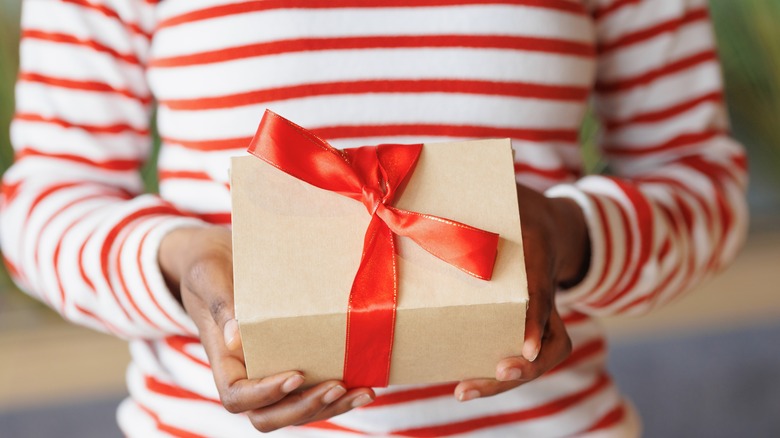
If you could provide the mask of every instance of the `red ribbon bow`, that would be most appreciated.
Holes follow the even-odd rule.
[[[363,203],[372,217],[365,235],[361,262],[354,279],[349,299],[343,380],[348,387],[384,387],[388,384],[397,298],[397,277],[394,234],[410,238],[431,254],[477,278],[487,280],[491,278],[497,251],[498,235],[444,218],[398,209],[391,205],[396,195],[411,174],[424,145],[383,144],[339,151],[311,132],[266,109],[257,132],[247,151],[292,176],[322,189],[335,192]]]

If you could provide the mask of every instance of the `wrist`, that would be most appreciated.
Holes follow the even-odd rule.
[[[188,243],[190,242],[192,235],[199,228],[193,227],[176,228],[165,234],[160,243],[158,254],[158,263],[162,274],[167,285],[171,292],[177,300],[181,301],[179,284],[180,284],[183,261],[187,250]]]
[[[575,286],[584,279],[590,264],[590,255],[591,251],[589,233],[583,212],[576,202],[567,198],[548,198],[553,219],[555,241],[557,282],[558,286],[565,289]]]

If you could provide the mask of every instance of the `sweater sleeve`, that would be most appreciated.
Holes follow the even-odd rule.
[[[16,88],[16,113],[10,129],[16,161],[3,177],[2,217],[0,231],[3,254],[11,275],[19,286],[72,321],[127,338],[155,338],[171,334],[194,335],[195,326],[168,290],[156,260],[161,238],[174,227],[201,224],[197,219],[188,218],[157,196],[145,194],[139,170],[150,153],[151,141],[149,126],[152,97],[145,81],[144,65],[154,24],[152,2],[113,0],[29,0],[23,5],[19,76]]]
[[[671,300],[728,264],[735,256],[745,238],[748,221],[745,194],[747,180],[745,155],[742,147],[729,136],[727,114],[723,103],[722,82],[706,0],[595,0],[592,4],[598,44],[598,70],[594,96],[595,107],[604,128],[600,147],[612,175],[588,175],[574,184],[554,186],[546,194],[552,197],[568,197],[579,203],[585,214],[592,242],[591,265],[585,278],[577,287],[558,293],[559,304],[591,315],[640,314]]]

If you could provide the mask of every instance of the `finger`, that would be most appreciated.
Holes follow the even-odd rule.
[[[373,391],[369,388],[359,388],[350,390],[342,397],[335,402],[329,405],[321,411],[315,416],[309,419],[308,422],[314,422],[328,419],[347,412],[353,409],[368,405],[374,401],[375,395]]]
[[[539,261],[527,261],[528,265],[529,301],[529,306],[526,313],[526,317],[524,341],[522,351],[522,356],[526,359],[531,362],[535,361],[540,351],[547,324],[552,306],[552,299],[553,291],[551,282],[547,280],[548,277],[546,273],[547,267],[537,266]]]
[[[280,400],[303,384],[305,379],[301,372],[291,371],[259,379],[248,379],[245,365],[240,350],[236,352],[230,352],[224,344],[222,335],[215,322],[207,319],[199,325],[202,343],[209,359],[212,369],[214,380],[222,403],[227,410],[233,413],[245,412],[270,405]]]
[[[261,432],[269,432],[284,427],[308,422],[326,408],[330,404],[335,402],[347,393],[344,384],[338,381],[328,381],[315,386],[303,392],[291,394],[274,404],[261,409],[254,410],[248,414],[254,427]]]
[[[500,361],[497,367],[497,379],[474,379],[462,381],[456,386],[454,394],[459,401],[466,401],[481,397],[488,397],[514,388],[537,378],[552,369],[566,359],[571,352],[571,342],[562,321],[557,312],[553,312],[550,317],[543,345],[537,358],[533,363],[522,357],[508,358]]]
[[[459,402],[464,402],[479,398],[486,397],[510,390],[523,384],[525,382],[519,380],[509,381],[498,381],[494,379],[470,379],[459,383],[455,388],[454,395]]]
[[[230,319],[225,323],[224,330],[224,339],[226,347],[232,352],[239,354],[243,357],[242,341],[237,320],[235,319]]]
[[[231,350],[235,350],[240,338],[238,331],[238,327],[235,317],[233,293],[232,264],[232,255],[222,253],[225,251],[218,251],[207,257],[202,257],[190,267],[182,282],[183,286],[193,295],[198,297],[203,305],[219,328],[225,345],[231,346]]]
[[[559,364],[569,356],[571,352],[572,345],[564,324],[556,311],[551,313],[540,354],[533,363],[522,357],[505,358],[497,364],[496,379],[500,381],[521,381],[526,382],[532,380],[549,371]]]

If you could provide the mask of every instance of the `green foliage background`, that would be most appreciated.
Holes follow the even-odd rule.
[[[747,146],[751,170],[751,188],[749,198],[754,221],[763,219],[777,229],[780,223],[777,219],[780,215],[780,24],[780,0],[711,0],[711,13],[715,26],[726,85],[726,92],[735,136]],[[13,115],[13,84],[18,70],[19,0],[0,0],[0,173],[12,163],[13,154],[9,142],[8,126]],[[590,170],[598,169],[601,165],[594,143],[598,130],[598,122],[589,116],[583,125],[581,135],[585,148],[587,165]],[[155,163],[150,161],[144,171],[149,189],[156,190]],[[3,291],[13,288],[5,271],[0,268],[0,305],[4,302]]]

